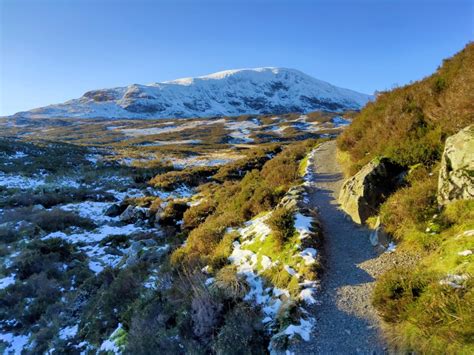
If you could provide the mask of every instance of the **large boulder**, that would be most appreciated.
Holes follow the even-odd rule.
[[[451,137],[447,138],[442,158],[438,184],[438,201],[440,205],[444,205],[452,201],[462,199],[474,199],[474,124],[467,127]]]
[[[146,218],[146,214],[142,208],[137,207],[130,205],[125,209],[125,210],[119,217],[122,222],[129,223],[135,223],[135,222],[144,220]]]
[[[376,214],[379,206],[397,188],[402,185],[406,171],[403,167],[393,163],[387,158],[375,159],[366,165],[356,174],[345,181],[341,189],[339,197],[339,202],[343,210],[357,223],[362,224],[371,216]]]

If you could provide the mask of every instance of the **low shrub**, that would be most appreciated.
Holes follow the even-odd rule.
[[[225,299],[236,300],[243,299],[249,290],[249,286],[243,277],[237,274],[237,267],[230,265],[224,267],[218,271],[212,284],[211,289],[216,292]]]
[[[214,340],[213,349],[216,354],[222,355],[227,354],[231,355],[250,354],[262,354],[267,352],[268,335],[266,335],[258,313],[248,305],[241,303],[232,309],[225,317],[224,324],[219,330]]]
[[[209,177],[216,173],[218,169],[217,167],[209,167],[206,166],[202,167],[193,167],[189,168],[179,171],[174,171],[168,172],[164,174],[158,175],[151,179],[148,183],[158,188],[160,188],[166,191],[172,191],[179,187],[183,185],[191,187],[197,186],[207,181]]]
[[[271,228],[272,234],[277,246],[281,249],[282,246],[292,237],[295,232],[294,221],[294,211],[285,207],[281,207],[274,210],[271,215],[266,222],[269,226]]]

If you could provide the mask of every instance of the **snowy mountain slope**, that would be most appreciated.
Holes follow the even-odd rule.
[[[135,84],[125,87],[88,91],[80,98],[57,104],[18,113],[14,116],[33,118],[64,117],[93,118],[158,118],[181,117],[232,116],[244,114],[255,114],[301,112],[320,110],[337,111],[360,108],[372,97],[368,95],[334,86],[326,82],[315,79],[297,70],[282,68],[268,68],[229,70],[194,78],[185,78],[172,81],[142,85]]]

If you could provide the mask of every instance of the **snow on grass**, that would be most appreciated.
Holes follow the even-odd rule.
[[[118,218],[114,218],[110,217],[104,215],[105,210],[110,206],[110,203],[104,202],[84,201],[86,202],[72,203],[61,206],[60,205],[60,209],[67,211],[74,212],[78,214],[82,217],[91,219],[95,222],[104,222],[118,221]]]
[[[237,160],[237,158],[225,157],[200,156],[199,156],[191,156],[193,157],[179,158],[174,157],[165,159],[165,162],[168,161],[172,164],[175,169],[183,169],[187,167],[217,166],[224,165]]]
[[[86,231],[82,233],[77,233],[67,234],[61,231],[54,232],[47,235],[42,238],[44,240],[55,238],[60,238],[65,240],[71,243],[88,243],[99,242],[103,239],[111,235],[128,235],[137,232],[144,231],[143,227],[138,227],[132,224],[120,226],[103,225],[97,228],[92,231]]]
[[[123,192],[112,189],[107,190],[106,192],[112,194],[116,200],[117,201],[122,201],[126,199],[127,198],[137,198],[142,197],[144,196],[144,192],[140,189],[130,188]]]
[[[9,159],[19,159],[24,158],[28,156],[29,155],[21,151],[17,151],[16,153],[15,151],[15,154],[9,156]]]
[[[266,214],[256,218],[250,221],[246,222],[247,226],[238,230],[238,231],[244,240],[251,239],[255,237],[259,238],[260,241],[263,241],[271,232],[271,230],[265,222],[269,218],[270,214]]]
[[[195,190],[185,185],[181,185],[172,191],[169,191],[155,190],[153,194],[163,200],[166,199],[171,198],[175,199],[186,198],[190,198],[195,194]]]
[[[209,125],[220,124],[224,123],[226,119],[217,119],[215,120],[197,120],[185,122],[179,125],[171,124],[161,127],[133,128],[123,129],[119,130],[124,134],[128,136],[135,137],[150,135],[156,135],[166,133],[178,132],[181,131]]]
[[[304,259],[305,265],[311,265],[315,263],[316,261],[317,250],[313,248],[307,248],[298,254]]]
[[[72,325],[74,326],[69,326],[61,329],[59,332],[59,338],[63,340],[67,340],[73,338],[77,335],[78,329],[78,325]]]
[[[298,335],[304,340],[309,342],[311,331],[315,323],[314,320],[310,319],[306,320],[304,319],[300,319],[300,324],[296,325],[289,325],[282,333],[289,336],[290,340],[291,339],[296,335]]]
[[[102,158],[102,156],[98,154],[89,154],[84,156],[85,159],[94,165],[96,165]]]
[[[304,166],[303,173],[304,185],[307,186],[311,186],[312,182],[314,179],[314,173],[313,169],[315,156],[317,152],[317,148],[316,148],[311,150],[311,151],[306,157],[303,161],[305,165]]]
[[[305,216],[298,212],[298,213],[295,214],[295,222],[294,224],[295,228],[299,235],[299,239],[304,239],[310,237],[311,233],[311,227],[313,219],[311,217]]]
[[[310,305],[316,304],[317,302],[315,298],[314,299],[315,288],[307,288],[300,291],[299,298],[307,304]]]
[[[34,177],[28,177],[15,174],[6,174],[0,171],[0,186],[7,188],[17,188],[23,190],[34,189],[46,184],[46,183],[43,177],[36,176]]]
[[[6,174],[0,171],[0,187],[15,189],[25,190],[36,189],[42,187],[62,187],[77,188],[81,186],[76,180],[70,177],[65,176],[61,177],[57,177],[48,181],[46,175],[36,175],[29,177],[16,174]]]
[[[159,141],[159,140],[148,143],[141,144],[139,145],[145,147],[152,146],[158,146],[177,145],[191,145],[198,144],[202,143],[202,140],[194,139],[190,139],[188,140],[179,140],[163,141]]]
[[[15,283],[15,274],[12,274],[10,275],[0,279],[0,289],[3,289]]]
[[[394,242],[390,242],[385,252],[387,253],[391,253],[395,251],[396,249],[396,244]]]
[[[122,350],[120,344],[118,344],[121,337],[124,335],[125,331],[123,328],[121,323],[120,322],[117,328],[116,328],[109,338],[104,341],[101,345],[99,351],[110,352],[117,355],[122,353]]]
[[[333,122],[334,127],[343,127],[347,126],[352,122],[339,116],[337,116],[333,118],[331,120],[332,124]]]
[[[226,129],[232,131],[227,135],[232,138],[233,143],[250,143],[254,141],[253,139],[248,136],[252,133],[251,129],[252,130],[256,129],[260,127],[260,121],[251,120],[249,121],[230,121],[225,124]]]
[[[0,341],[6,343],[7,345],[3,353],[6,354],[13,354],[18,355],[22,354],[23,350],[27,345],[29,340],[30,335],[16,335],[12,333],[5,333],[1,332],[0,335]]]

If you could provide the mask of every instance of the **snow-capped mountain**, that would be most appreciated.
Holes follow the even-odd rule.
[[[18,113],[14,116],[31,118],[71,117],[84,118],[157,118],[223,116],[234,116],[244,114],[277,114],[293,112],[307,112],[316,110],[339,111],[347,109],[360,109],[372,96],[337,87],[293,69],[267,67],[250,69],[230,70],[194,78],[186,78],[146,85],[135,84],[125,87],[88,91],[80,98],[57,104]]]

